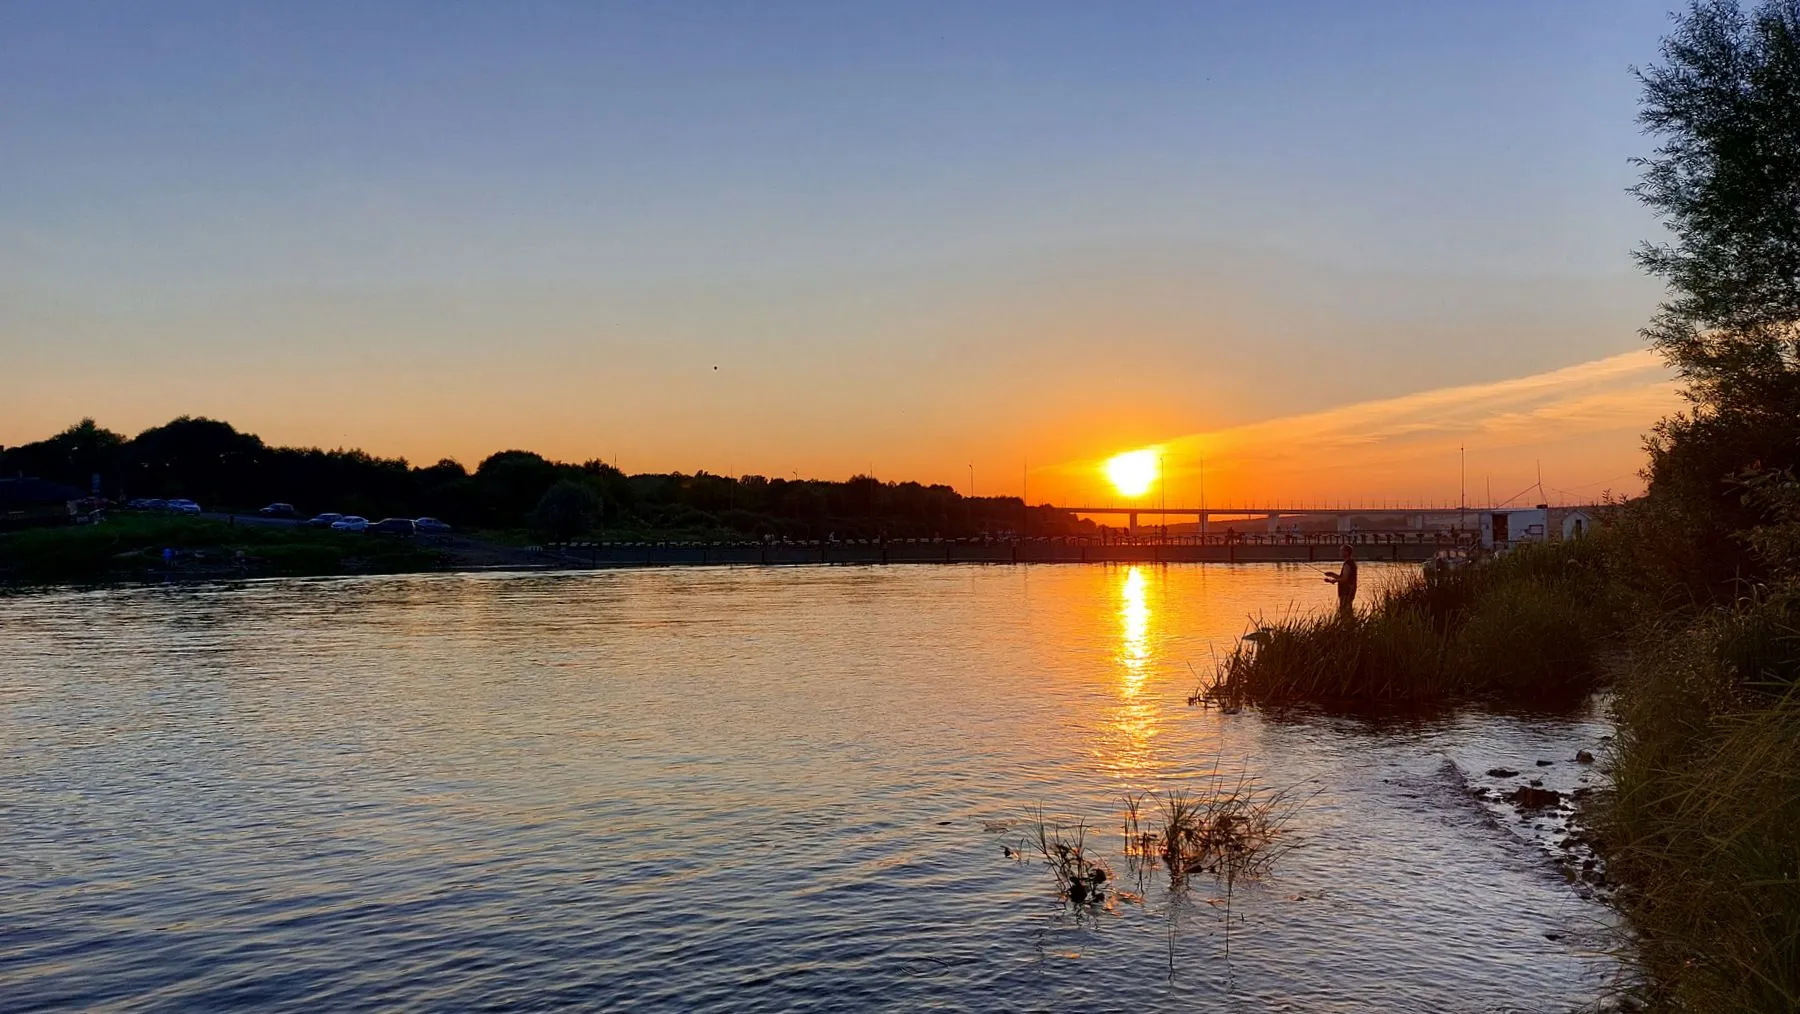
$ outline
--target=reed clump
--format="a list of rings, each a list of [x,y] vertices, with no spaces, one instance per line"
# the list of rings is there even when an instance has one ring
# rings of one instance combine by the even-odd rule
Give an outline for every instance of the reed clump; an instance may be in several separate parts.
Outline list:
[[[1597,683],[1602,656],[1623,602],[1610,577],[1602,538],[1521,547],[1505,556],[1451,571],[1415,573],[1380,590],[1368,610],[1351,614],[1290,616],[1272,623],[1262,623],[1220,662],[1214,683],[1199,697],[1226,707],[1311,702],[1434,702],[1451,698],[1540,699],[1553,694],[1583,694]]]
[[[1295,846],[1286,829],[1304,801],[1291,790],[1259,787],[1242,775],[1233,785],[1216,778],[1204,792],[1176,789],[1165,792],[1127,795],[1124,799],[1125,856],[1141,882],[1147,864],[1165,867],[1171,890],[1182,888],[1195,873],[1213,875],[1229,888],[1236,881],[1265,874],[1281,855]],[[1062,897],[1077,905],[1106,902],[1116,882],[1112,870],[1088,848],[1086,823],[1055,823],[1038,810],[1026,823],[1029,833],[1016,847],[1004,850],[1009,857],[1025,862],[1036,856],[1052,874]]]
[[[1216,876],[1229,885],[1242,878],[1264,874],[1293,843],[1285,836],[1285,826],[1299,806],[1289,791],[1261,789],[1240,781],[1236,786],[1196,796],[1179,789],[1162,795],[1159,807],[1160,827],[1148,835],[1127,825],[1128,846],[1135,836],[1145,854],[1159,858],[1169,873],[1171,886],[1181,886],[1191,874],[1203,873]],[[1136,808],[1128,808],[1129,820],[1136,821]]]

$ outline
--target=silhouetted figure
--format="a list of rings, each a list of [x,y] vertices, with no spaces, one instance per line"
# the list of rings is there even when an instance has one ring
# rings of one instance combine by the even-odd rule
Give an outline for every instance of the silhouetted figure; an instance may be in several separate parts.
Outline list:
[[[1327,572],[1326,581],[1336,584],[1340,611],[1347,614],[1353,611],[1354,601],[1357,589],[1358,567],[1354,555],[1354,547],[1346,543],[1342,548],[1342,564],[1338,572]]]

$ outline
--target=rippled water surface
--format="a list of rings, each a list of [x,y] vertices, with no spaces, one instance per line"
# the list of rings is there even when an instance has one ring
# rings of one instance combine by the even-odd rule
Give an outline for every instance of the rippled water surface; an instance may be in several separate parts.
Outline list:
[[[1473,716],[1379,727],[1346,719],[1279,719],[1188,708],[1195,677],[1259,613],[1327,607],[1331,589],[1303,566],[743,568],[360,578],[39,594],[0,599],[0,1009],[801,1009],[1568,1010],[1593,997],[1613,967],[1596,953],[1605,912],[1577,896],[1516,828],[1466,799],[1458,772],[1566,755],[1604,731],[1587,720]],[[1090,840],[1122,871],[1121,794],[1202,785],[1217,767],[1314,794],[1291,828],[1300,845],[1263,882],[1237,887],[1227,916],[1211,883],[1079,914],[1060,901],[1044,869],[1002,857],[1023,831],[990,829],[1036,808],[1093,824]]]

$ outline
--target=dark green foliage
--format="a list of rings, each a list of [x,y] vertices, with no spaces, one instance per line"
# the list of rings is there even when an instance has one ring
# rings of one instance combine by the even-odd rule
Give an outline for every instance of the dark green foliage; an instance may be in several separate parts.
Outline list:
[[[1773,369],[1791,370],[1797,365],[1794,326],[1800,318],[1800,0],[1764,0],[1748,12],[1732,0],[1695,2],[1662,43],[1663,62],[1638,74],[1643,86],[1641,124],[1662,141],[1652,156],[1638,160],[1644,171],[1635,193],[1664,219],[1676,236],[1672,244],[1643,246],[1638,257],[1647,270],[1668,280],[1675,291],[1652,333],[1662,348],[1700,386],[1697,393],[1711,401],[1761,401],[1752,388],[1739,398],[1730,388]]]
[[[0,477],[11,477],[19,474],[50,478],[88,492],[92,475],[101,474],[103,485],[116,471],[121,450],[127,439],[120,434],[98,427],[91,418],[84,418],[77,424],[49,439],[33,444],[10,449],[0,455]]]
[[[1692,409],[1660,423],[1650,443],[1653,509],[1635,520],[1641,543],[1667,555],[1657,583],[1692,600],[1729,601],[1738,579],[1758,580],[1764,572],[1737,534],[1759,523],[1736,480],[1747,473],[1800,467],[1800,0],[1766,0],[1748,11],[1730,0],[1708,0],[1691,5],[1662,44],[1663,62],[1639,73],[1644,88],[1640,121],[1661,142],[1653,155],[1640,161],[1644,175],[1635,192],[1674,232],[1672,243],[1643,247],[1639,262],[1669,283],[1672,293],[1645,334],[1686,381]],[[1668,530],[1660,536],[1648,530],[1660,522]]]
[[[1769,572],[1780,574],[1800,574],[1800,482],[1791,468],[1778,471],[1765,470],[1745,476],[1742,480],[1745,504],[1755,512],[1756,522],[1741,533],[1741,540]]]
[[[293,503],[304,513],[332,511],[370,516],[435,516],[462,527],[509,531],[535,524],[536,508],[552,487],[569,481],[594,491],[609,532],[646,537],[727,537],[844,538],[963,537],[990,532],[1062,535],[1093,532],[1094,525],[1047,507],[1027,507],[1017,498],[965,498],[948,486],[884,482],[862,475],[845,482],[716,476],[705,472],[628,475],[597,459],[573,466],[524,450],[505,450],[484,459],[472,474],[450,459],[422,468],[356,451],[271,447],[221,421],[183,417],[129,440],[94,426],[90,419],[48,440],[0,451],[0,474],[25,473],[87,489],[92,474],[100,474],[104,494],[117,498],[186,496],[210,509],[249,511],[273,501]]]
[[[566,540],[585,532],[599,520],[601,511],[601,498],[592,486],[584,482],[565,479],[558,481],[543,494],[533,511],[533,525],[548,537],[559,540]]]
[[[1616,704],[1620,732],[1613,758],[1616,792],[1603,822],[1609,862],[1634,929],[1646,996],[1657,1009],[1680,1011],[1791,1011],[1800,1008],[1800,704],[1794,686],[1800,667],[1800,422],[1800,1],[1766,0],[1747,12],[1735,3],[1713,0],[1692,5],[1663,44],[1663,63],[1644,73],[1644,125],[1662,138],[1636,193],[1672,227],[1674,243],[1641,251],[1640,262],[1669,282],[1672,294],[1646,334],[1686,381],[1691,410],[1662,422],[1651,438],[1648,496],[1614,512],[1618,572],[1647,605]]]
[[[534,453],[514,450],[493,454],[479,464],[474,475],[474,483],[480,494],[482,515],[479,523],[489,527],[504,527],[515,525],[528,516],[547,490],[559,480],[559,470],[557,465]]]

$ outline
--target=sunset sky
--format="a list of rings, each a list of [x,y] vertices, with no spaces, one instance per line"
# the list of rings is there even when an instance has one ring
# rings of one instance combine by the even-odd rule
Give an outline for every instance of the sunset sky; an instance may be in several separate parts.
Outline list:
[[[1575,499],[1636,488],[1642,432],[1679,400],[1638,336],[1662,291],[1628,257],[1661,229],[1625,192],[1650,141],[1637,133],[1632,65],[1650,62],[1668,18],[1660,1],[1433,3],[485,4],[7,4],[0,20],[0,445],[43,438],[84,416],[129,433],[184,413],[222,417],[273,442],[361,448],[425,463],[521,446],[571,460],[602,456],[628,469],[942,481],[1059,502],[1106,497],[1095,462],[1125,448],[1157,448],[1171,501],[1210,498],[1456,498],[1463,445],[1471,495],[1507,496],[1537,479]]]

